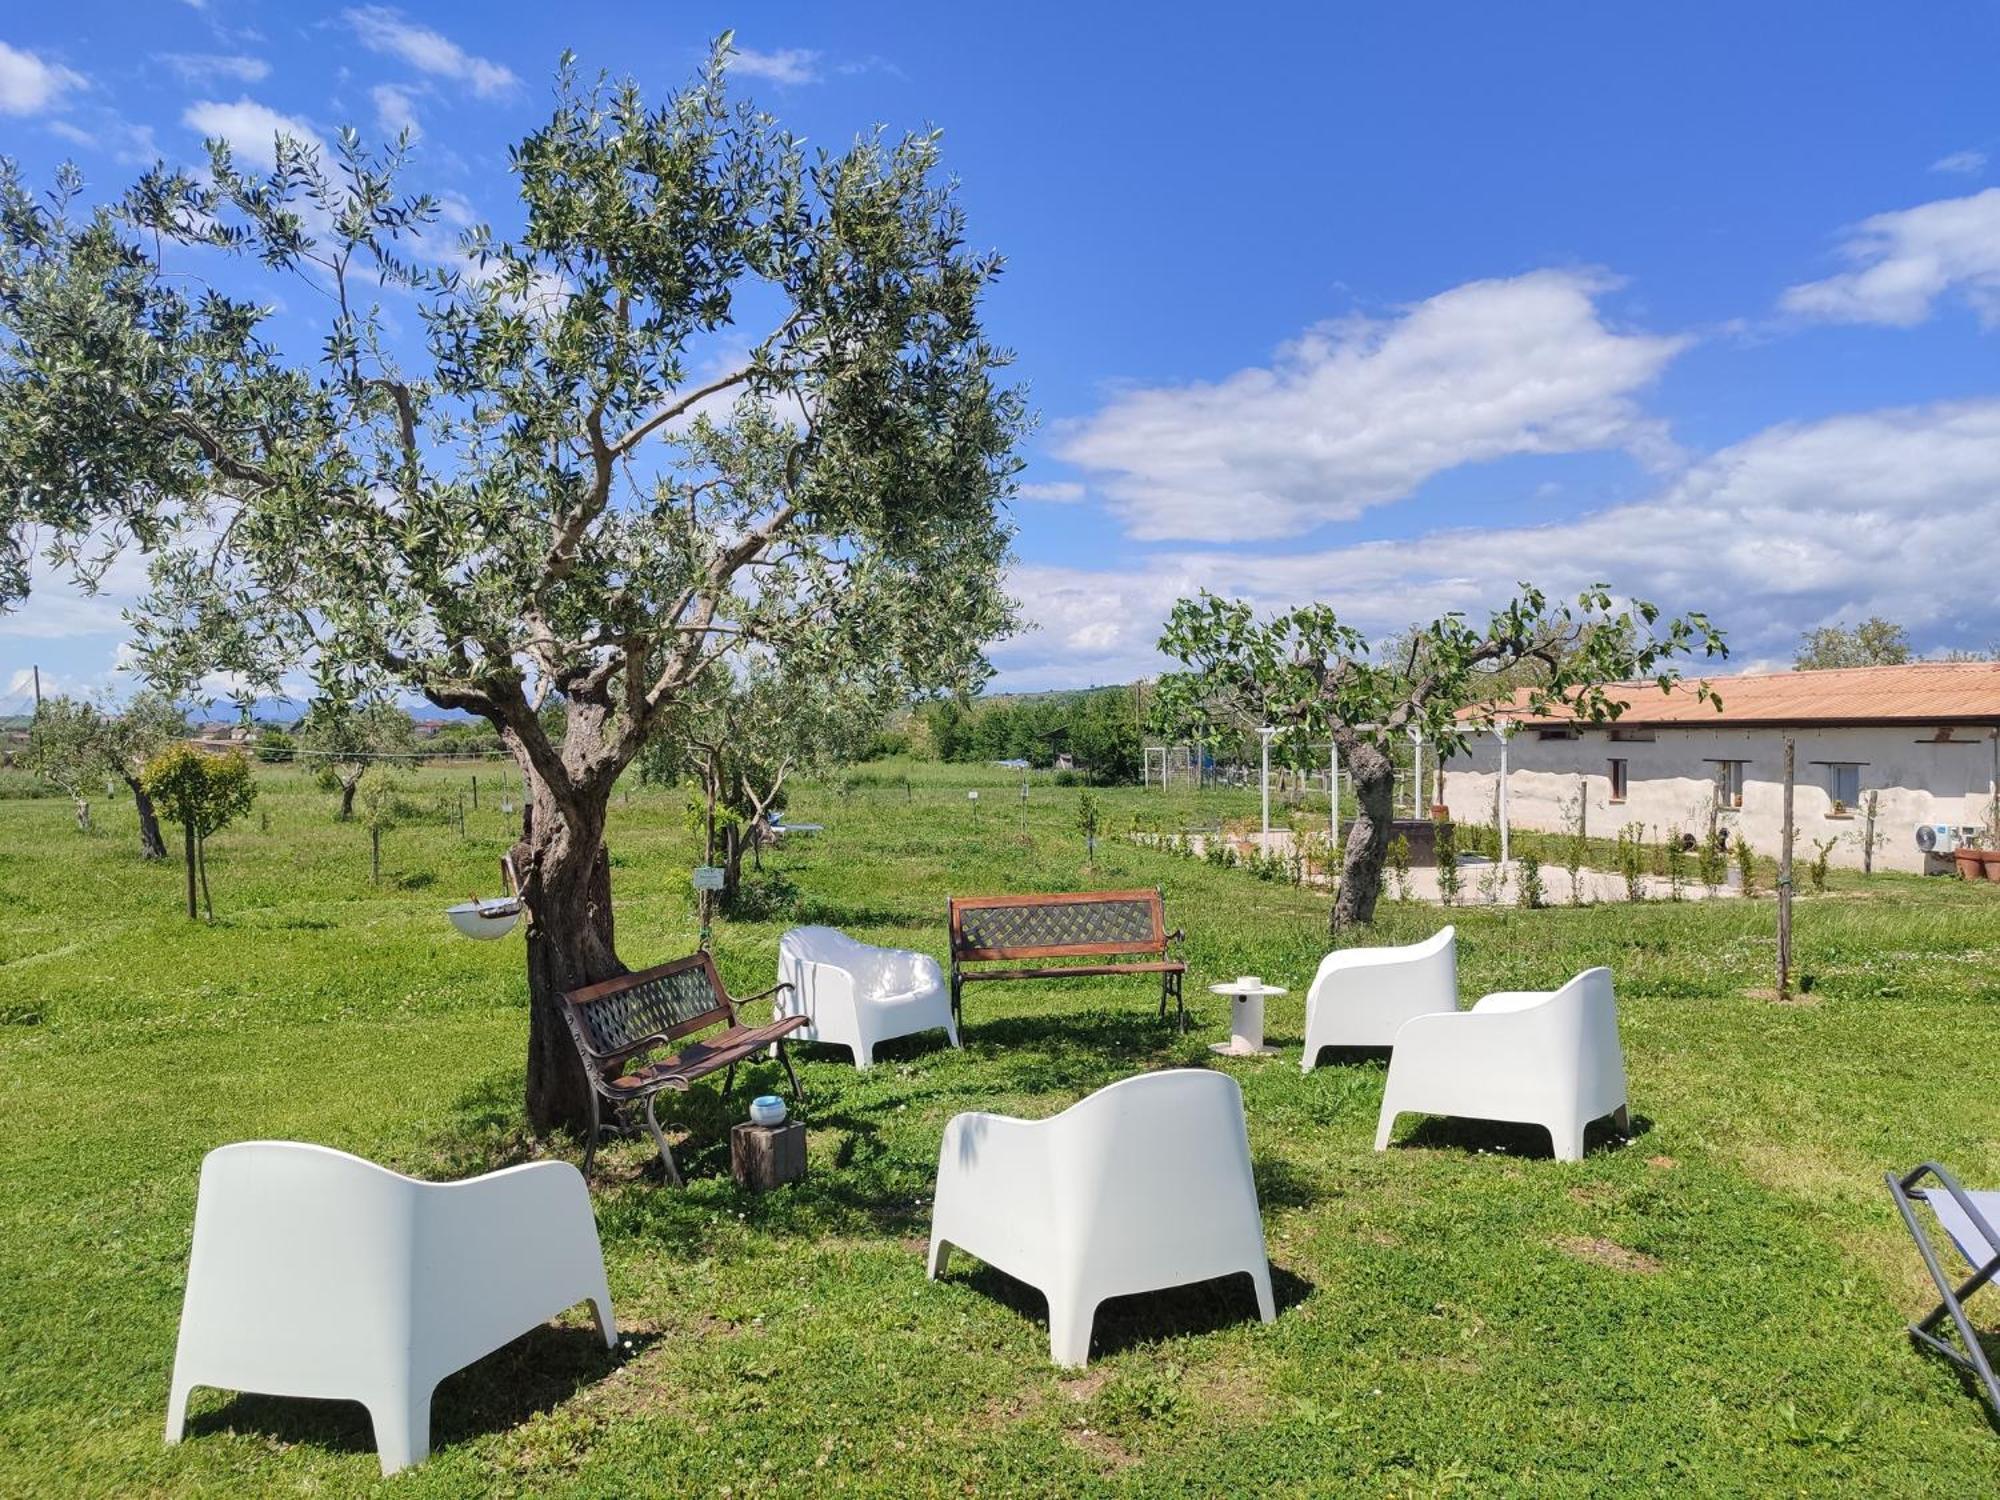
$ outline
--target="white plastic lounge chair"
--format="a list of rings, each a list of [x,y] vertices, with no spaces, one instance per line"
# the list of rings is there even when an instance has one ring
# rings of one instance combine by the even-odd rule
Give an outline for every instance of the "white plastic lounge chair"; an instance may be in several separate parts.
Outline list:
[[[2000,1191],[1967,1191],[1943,1167],[1927,1161],[1903,1177],[1884,1174],[1889,1189],[1941,1298],[1925,1319],[1908,1327],[1911,1339],[1941,1355],[1979,1383],[1996,1419],[2000,1419],[2000,1384],[1962,1304],[2000,1272]],[[1970,1275],[1956,1286],[1947,1275],[1914,1210],[1917,1201],[1927,1205],[1970,1269]],[[1948,1316],[1959,1334],[1960,1346],[1955,1349],[1935,1332]],[[1935,1177],[1939,1186],[1929,1189],[1917,1186],[1927,1175]]]
[[[1172,1070],[1133,1077],[1103,1088],[1055,1117],[1034,1122],[983,1113],[964,1113],[949,1121],[942,1144],[927,1272],[935,1280],[955,1247],[1040,1290],[1049,1301],[1051,1359],[1061,1367],[1085,1365],[1096,1309],[1108,1297],[1152,1291],[1240,1272],[1251,1276],[1262,1321],[1274,1322],[1275,1310],[1239,1086],[1226,1074],[1197,1070]]]
[[[1323,958],[1307,995],[1303,1073],[1314,1070],[1320,1051],[1328,1047],[1391,1047],[1401,1023],[1419,1015],[1455,1011],[1458,1005],[1455,928],[1449,925],[1429,939],[1413,945],[1335,950]]]
[[[430,1400],[439,1380],[586,1299],[608,1348],[617,1343],[613,1314],[587,1187],[573,1165],[534,1162],[457,1183],[423,1183],[334,1149],[291,1142],[247,1142],[212,1150],[202,1165],[187,1284],[165,1430],[167,1443],[181,1441],[189,1392],[197,1385],[270,1394],[359,1401],[369,1410],[384,1475],[423,1460],[428,1455]]]
[[[925,954],[866,945],[829,926],[791,928],[780,941],[778,978],[793,988],[778,991],[776,1014],[805,1016],[810,1024],[797,1034],[803,1039],[849,1047],[859,1070],[872,1066],[874,1048],[883,1041],[942,1027],[954,1048],[961,1044],[941,966]]]
[[[1405,1022],[1395,1035],[1375,1146],[1386,1150],[1398,1114],[1414,1112],[1533,1124],[1548,1128],[1557,1160],[1581,1160],[1586,1125],[1610,1114],[1621,1132],[1629,1129],[1626,1082],[1610,970],[1588,969],[1555,992],[1506,992],[1487,995],[1466,1012],[1420,1016]]]

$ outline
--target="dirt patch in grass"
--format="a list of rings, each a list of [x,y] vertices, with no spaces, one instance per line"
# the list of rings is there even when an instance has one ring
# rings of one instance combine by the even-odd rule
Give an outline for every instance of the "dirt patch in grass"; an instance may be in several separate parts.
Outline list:
[[[1099,1369],[1082,1375],[1058,1380],[1058,1388],[1069,1401],[1080,1404],[1087,1402],[1097,1395],[1110,1378],[1106,1371]]]
[[[1566,1195],[1574,1202],[1585,1207],[1595,1207],[1615,1199],[1620,1191],[1614,1184],[1602,1182],[1572,1187],[1566,1190]]]
[[[1064,1440],[1097,1463],[1103,1474],[1115,1473],[1139,1464],[1140,1458],[1111,1435],[1090,1428],[1071,1429],[1064,1433]]]
[[[1646,1159],[1646,1165],[1651,1168],[1662,1170],[1670,1170],[1678,1168],[1680,1164],[1677,1158],[1667,1155],[1656,1155]]]
[[[1557,1238],[1553,1242],[1557,1248],[1567,1255],[1612,1269],[1635,1273],[1652,1274],[1665,1269],[1657,1258],[1601,1237],[1570,1236]]]

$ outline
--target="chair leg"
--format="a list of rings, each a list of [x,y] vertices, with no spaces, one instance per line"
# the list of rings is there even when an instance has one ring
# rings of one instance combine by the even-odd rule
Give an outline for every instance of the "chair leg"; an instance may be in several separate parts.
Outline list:
[[[582,1169],[582,1173],[587,1183],[590,1178],[595,1154],[601,1134],[600,1107],[598,1095],[593,1087],[590,1094],[590,1127]]]
[[[733,1089],[733,1081],[736,1068],[736,1062],[730,1062],[725,1074],[725,1080],[721,1096],[723,1103],[727,1103]]]
[[[1260,1318],[1263,1323],[1270,1324],[1276,1322],[1276,1308],[1268,1260],[1260,1259],[1250,1270]]]
[[[187,1403],[196,1382],[190,1379],[182,1379],[177,1369],[172,1382],[165,1424],[164,1439],[168,1445],[179,1443],[183,1438]]]
[[[951,1245],[934,1231],[930,1243],[927,1259],[927,1279],[935,1280],[944,1273],[947,1268],[951,1252]]]
[[[1087,1364],[1097,1303],[1080,1298],[1051,1295],[1049,1299],[1051,1360],[1056,1365],[1068,1368],[1080,1368]]]
[[[1566,1121],[1548,1123],[1554,1157],[1559,1161],[1576,1162],[1583,1160],[1586,1129],[1584,1124]]]
[[[683,1188],[685,1184],[676,1166],[668,1143],[656,1119],[655,1106],[658,1097],[656,1093],[645,1098],[646,1123],[655,1142],[665,1170],[667,1180],[673,1187]]]
[[[429,1436],[431,1392],[427,1390],[396,1399],[368,1403],[368,1408],[375,1435],[382,1472],[386,1477],[423,1460],[429,1455]]]
[[[1378,1122],[1378,1127],[1373,1150],[1379,1152],[1387,1149],[1400,1111],[1393,1108],[1385,1100]]]

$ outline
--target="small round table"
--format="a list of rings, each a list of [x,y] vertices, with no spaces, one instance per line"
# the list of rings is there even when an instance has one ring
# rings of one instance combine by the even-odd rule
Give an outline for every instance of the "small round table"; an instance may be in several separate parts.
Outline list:
[[[1287,994],[1286,988],[1265,985],[1245,986],[1237,982],[1209,985],[1211,993],[1232,997],[1231,1038],[1229,1042],[1211,1044],[1211,1051],[1228,1056],[1274,1056],[1279,1050],[1264,1043],[1264,1002],[1266,997]]]

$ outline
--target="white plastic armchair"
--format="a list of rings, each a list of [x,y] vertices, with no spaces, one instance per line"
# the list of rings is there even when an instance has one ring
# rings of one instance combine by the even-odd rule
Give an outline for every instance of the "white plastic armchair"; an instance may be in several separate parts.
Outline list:
[[[1321,962],[1307,996],[1303,1073],[1314,1070],[1320,1052],[1327,1047],[1391,1047],[1402,1023],[1419,1015],[1457,1011],[1456,929],[1448,925],[1430,939],[1408,946],[1342,949],[1328,954]]]
[[[1404,1023],[1396,1034],[1375,1143],[1377,1151],[1387,1148],[1398,1114],[1416,1112],[1541,1125],[1549,1131],[1556,1158],[1565,1161],[1581,1160],[1586,1125],[1611,1114],[1621,1132],[1629,1128],[1626,1081],[1610,969],[1588,969],[1554,992],[1504,992],[1487,995],[1464,1013],[1420,1016]]]
[[[804,1039],[849,1047],[859,1070],[872,1066],[874,1047],[889,1039],[942,1028],[955,1049],[961,1042],[940,965],[926,954],[866,945],[829,926],[808,926],[790,929],[780,941],[778,978],[793,987],[779,992],[777,1015],[805,1015],[810,1025],[797,1034]]]
[[[586,1299],[608,1348],[616,1344],[615,1323],[587,1188],[574,1166],[556,1162],[526,1164],[457,1183],[424,1183],[330,1148],[291,1142],[248,1142],[218,1148],[202,1164],[187,1285],[165,1429],[168,1444],[181,1440],[188,1397],[195,1386],[361,1402],[369,1412],[384,1475],[427,1457],[431,1396],[439,1380]]]
[[[1274,1322],[1275,1310],[1239,1085],[1224,1073],[1171,1069],[1113,1083],[1051,1119],[1028,1121],[984,1113],[960,1114],[948,1123],[942,1144],[927,1271],[933,1280],[943,1272],[955,1247],[1040,1290],[1048,1297],[1051,1360],[1062,1367],[1086,1364],[1096,1309],[1108,1297],[1152,1291],[1240,1272],[1251,1276],[1262,1321]]]

